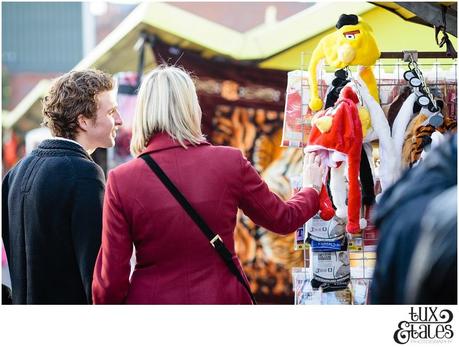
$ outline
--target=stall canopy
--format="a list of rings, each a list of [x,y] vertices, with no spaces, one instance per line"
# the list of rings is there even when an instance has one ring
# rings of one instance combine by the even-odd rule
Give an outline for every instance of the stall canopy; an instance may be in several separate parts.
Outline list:
[[[332,31],[340,14],[345,13],[357,14],[372,25],[381,51],[400,51],[410,49],[422,51],[444,51],[435,44],[433,29],[403,20],[398,15],[370,3],[360,2],[351,2],[319,3],[280,22],[268,25],[264,24],[244,33],[238,32],[165,3],[143,2],[88,55],[77,65],[75,69],[93,67],[112,73],[137,70],[138,58],[138,41],[141,33],[146,32],[153,35],[163,42],[169,45],[196,52],[203,58],[224,61],[237,61],[265,69],[294,70],[301,67],[301,56],[304,52],[303,66],[307,66],[311,54],[320,39]],[[40,101],[45,92],[48,81],[43,81],[22,100],[20,104],[3,119],[3,128],[12,128],[21,133],[38,126],[40,117]],[[148,70],[157,64],[151,50],[146,50],[144,69]],[[456,46],[456,39],[452,38],[453,42]]]
[[[438,27],[441,26],[445,26],[447,32],[457,37],[457,2],[372,2],[372,3],[396,14],[405,20],[430,27],[434,26]]]

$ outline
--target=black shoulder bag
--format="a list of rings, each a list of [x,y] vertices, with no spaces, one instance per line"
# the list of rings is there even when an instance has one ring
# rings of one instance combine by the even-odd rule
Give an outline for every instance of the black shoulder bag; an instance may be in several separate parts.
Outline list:
[[[202,218],[190,204],[188,201],[172,182],[152,157],[148,154],[144,154],[139,157],[145,161],[150,168],[157,176],[169,191],[180,204],[191,218],[200,228],[210,243],[216,250],[219,255],[228,267],[230,271],[234,274],[247,291],[251,298],[253,304],[256,304],[256,300],[249,287],[238,268],[236,266],[233,261],[231,252],[225,246],[220,236],[212,231]]]

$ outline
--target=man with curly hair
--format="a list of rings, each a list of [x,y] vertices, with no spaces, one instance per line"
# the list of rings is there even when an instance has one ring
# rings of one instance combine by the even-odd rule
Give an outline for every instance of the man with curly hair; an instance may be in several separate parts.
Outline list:
[[[89,156],[97,148],[106,148],[114,146],[116,131],[123,124],[113,95],[114,82],[108,74],[97,70],[89,69],[82,71],[72,71],[55,80],[43,102],[44,125],[49,127],[54,138],[42,142],[37,149],[20,161],[5,177],[2,184],[2,234],[11,276],[13,304],[92,304],[91,285],[94,265],[101,242],[102,218],[102,209],[105,180],[103,171]]]

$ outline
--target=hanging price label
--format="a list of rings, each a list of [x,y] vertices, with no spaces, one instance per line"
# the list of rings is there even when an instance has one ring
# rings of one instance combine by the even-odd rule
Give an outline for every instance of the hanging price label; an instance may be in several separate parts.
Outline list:
[[[308,248],[308,245],[306,244],[305,231],[304,225],[296,230],[295,235],[294,250],[303,250]]]

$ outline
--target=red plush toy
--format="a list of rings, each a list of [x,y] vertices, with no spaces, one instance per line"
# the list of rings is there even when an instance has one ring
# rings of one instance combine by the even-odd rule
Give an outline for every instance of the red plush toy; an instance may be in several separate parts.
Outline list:
[[[329,167],[338,167],[346,161],[348,165],[348,178],[349,182],[348,197],[348,221],[346,229],[351,233],[358,233],[360,230],[360,217],[361,193],[359,179],[359,173],[363,138],[362,133],[362,128],[357,105],[359,101],[358,97],[354,91],[350,86],[346,86],[342,90],[339,98],[334,107],[318,112],[314,117],[312,121],[312,127],[305,152],[316,152],[327,165]],[[324,185],[320,194],[320,217],[325,220],[331,219],[335,213],[326,188]]]

